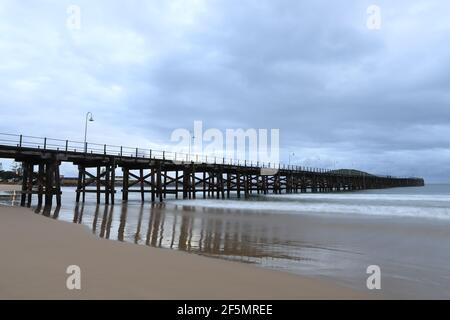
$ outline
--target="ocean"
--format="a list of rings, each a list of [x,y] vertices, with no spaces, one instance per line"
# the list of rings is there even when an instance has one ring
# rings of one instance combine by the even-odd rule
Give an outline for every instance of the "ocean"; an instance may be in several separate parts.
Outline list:
[[[400,188],[333,193],[274,195],[255,195],[248,199],[235,199],[221,200],[213,199],[179,200],[167,198],[165,202],[152,204],[148,201],[142,204],[137,194],[130,194],[130,201],[123,203],[118,200],[115,206],[95,205],[95,194],[87,194],[86,203],[76,205],[74,188],[63,187],[63,205],[58,212],[51,212],[50,217],[84,225],[99,237],[173,250],[178,250],[221,259],[227,259],[302,275],[325,278],[346,286],[388,298],[450,298],[450,185],[435,185],[421,187]],[[381,290],[368,290],[366,284],[368,276],[367,266],[378,265],[381,271]],[[10,193],[3,193],[0,197],[2,204],[17,205],[17,197]]]

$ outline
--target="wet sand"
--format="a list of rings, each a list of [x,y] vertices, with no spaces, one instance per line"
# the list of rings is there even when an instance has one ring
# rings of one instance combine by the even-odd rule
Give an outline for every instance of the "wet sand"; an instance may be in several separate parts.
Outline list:
[[[16,184],[0,184],[0,191],[19,191],[21,190],[21,186]]]
[[[355,299],[368,298],[365,293],[342,287],[326,280],[304,277],[282,272],[274,271],[240,263],[208,258],[172,250],[152,248],[126,243],[101,239],[90,233],[84,226],[51,219],[34,213],[29,209],[14,207],[0,206],[0,299],[7,299]],[[81,290],[67,290],[66,285],[67,275],[66,268],[70,265],[78,265],[81,269]]]

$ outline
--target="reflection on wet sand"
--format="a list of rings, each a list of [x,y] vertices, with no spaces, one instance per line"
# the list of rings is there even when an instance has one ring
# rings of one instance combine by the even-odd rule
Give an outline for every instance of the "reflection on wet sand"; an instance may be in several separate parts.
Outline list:
[[[165,203],[133,206],[125,204],[121,206],[100,205],[92,206],[81,204],[74,207],[72,222],[77,223],[83,223],[89,226],[94,234],[107,239],[115,239],[155,247],[175,249],[199,254],[249,262],[256,262],[263,258],[278,259],[305,260],[298,257],[298,252],[289,255],[286,248],[290,247],[288,242],[284,243],[277,237],[277,230],[266,226],[258,227],[253,226],[249,221],[224,216],[225,209],[216,209],[213,215],[207,214],[204,208],[198,208],[191,206],[166,205]],[[120,211],[120,216],[115,217],[116,212]],[[283,250],[276,250],[282,246]]]
[[[88,226],[94,234],[102,238],[130,242],[137,244],[184,251],[204,255],[248,262],[255,262],[270,265],[277,259],[302,261],[310,260],[302,249],[311,248],[311,244],[293,243],[284,236],[279,235],[280,229],[276,225],[256,223],[248,219],[248,215],[238,210],[222,209],[214,209],[189,205],[176,205],[168,203],[140,203],[128,202],[113,206],[84,203],[75,204],[73,208],[65,207],[48,208],[38,206],[34,208],[34,212],[56,219],[60,219]],[[13,205],[17,205],[17,200],[14,194],[8,194],[7,198]]]
[[[14,190],[12,191],[6,191],[0,192],[0,202],[4,203],[7,205],[16,206],[14,205],[19,205],[20,196],[19,198],[20,193]]]

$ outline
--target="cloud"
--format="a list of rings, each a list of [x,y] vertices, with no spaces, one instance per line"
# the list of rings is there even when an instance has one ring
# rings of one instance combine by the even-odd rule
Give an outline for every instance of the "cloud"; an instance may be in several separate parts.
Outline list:
[[[21,3],[10,0],[0,4],[0,100],[3,131],[82,140],[85,113],[92,110],[96,120],[89,128],[89,140],[105,143],[163,146],[169,143],[170,133],[176,128],[191,128],[194,120],[202,120],[206,128],[280,128],[282,156],[287,162],[288,152],[296,152],[294,162],[316,166],[356,167],[373,172],[422,175],[430,181],[448,181],[450,174],[445,168],[450,148],[448,140],[450,113],[448,36],[450,32],[450,23],[446,16],[450,6],[446,1],[379,1],[382,17],[380,30],[368,30],[366,25],[368,1],[350,1],[344,6],[333,1],[322,0],[313,2],[256,0],[250,1],[221,0],[129,1],[126,5],[117,1],[50,1]],[[67,7],[73,3],[81,8],[81,30],[71,30],[66,27]]]

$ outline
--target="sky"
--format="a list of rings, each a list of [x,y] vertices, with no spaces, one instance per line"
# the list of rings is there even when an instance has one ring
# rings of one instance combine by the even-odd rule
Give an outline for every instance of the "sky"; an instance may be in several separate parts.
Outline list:
[[[89,123],[88,140],[93,142],[164,149],[170,142],[171,133],[178,128],[192,129],[194,121],[202,121],[204,127],[222,130],[259,128],[280,130],[280,157],[286,164],[291,153],[291,164],[330,168],[357,168],[371,173],[423,177],[429,182],[450,182],[450,172],[450,2],[442,0],[392,1],[372,1],[226,0],[68,1],[54,0],[28,1],[0,0],[0,132],[83,141],[85,116],[88,111],[93,113],[95,122]],[[380,8],[377,28],[369,24],[374,18],[370,5]]]

